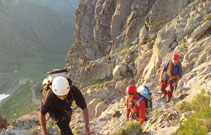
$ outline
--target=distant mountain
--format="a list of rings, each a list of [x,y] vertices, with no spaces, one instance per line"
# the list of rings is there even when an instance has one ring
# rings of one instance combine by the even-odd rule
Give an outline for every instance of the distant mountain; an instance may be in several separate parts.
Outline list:
[[[74,40],[73,32],[74,26],[74,20],[69,16],[51,8],[41,2],[41,1],[21,0],[17,4],[13,5],[8,4],[4,4],[0,6],[0,49],[0,63],[1,67],[0,70],[0,74],[5,74],[17,71],[18,74],[21,70],[26,74],[34,65],[35,67],[38,63],[42,64],[42,69],[47,65],[51,63],[58,63],[59,59],[63,63],[66,56],[67,50]],[[34,64],[33,66],[31,64],[29,67],[29,63]],[[29,68],[26,71],[25,68]],[[31,74],[28,75],[31,76]]]
[[[78,0],[42,0],[45,2],[50,5],[50,6],[55,8],[61,11],[68,13],[71,13],[75,18],[75,8],[79,5],[80,1]]]
[[[36,98],[40,96],[40,83],[45,76],[47,71],[57,68],[63,68],[68,50],[69,46],[74,42],[74,30],[75,18],[71,12],[70,13],[59,10],[40,0],[2,0],[0,3],[0,94],[9,94],[11,95],[0,103],[0,114],[9,119],[16,118],[21,115],[34,108]],[[74,12],[76,5],[72,6],[68,3],[70,11]],[[64,4],[65,0],[60,3]],[[23,108],[28,107],[28,110]],[[21,109],[19,106],[23,105]],[[58,2],[54,4],[60,4]]]

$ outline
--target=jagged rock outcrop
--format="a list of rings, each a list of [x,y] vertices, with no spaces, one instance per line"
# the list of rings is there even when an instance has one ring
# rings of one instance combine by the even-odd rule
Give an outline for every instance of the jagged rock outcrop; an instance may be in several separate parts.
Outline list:
[[[124,74],[126,73],[127,69],[127,64],[125,63],[121,63],[118,65],[116,65],[113,71],[113,79],[116,80],[121,79]]]
[[[158,32],[164,25],[170,21],[179,14],[181,10],[189,4],[192,0],[156,0],[154,4],[153,5],[151,10],[147,16],[146,21],[146,25],[148,26],[149,32],[150,33]]]
[[[69,67],[71,73],[75,78],[76,81],[84,82],[84,80],[80,80],[79,78],[83,77],[83,73],[87,71],[87,69],[85,66],[89,65],[89,62],[98,58],[103,57],[114,51],[116,48],[120,47],[120,42],[125,41],[130,44],[136,36],[137,38],[139,31],[139,27],[143,26],[144,18],[149,11],[151,6],[154,2],[154,0],[149,0],[151,1],[146,0],[142,1],[137,0],[129,1],[120,1],[110,0],[112,1],[98,0],[93,1],[87,0],[82,0],[76,12],[76,23],[75,30],[76,42],[72,46],[69,51],[68,56],[66,60],[66,67]]]
[[[211,30],[211,21],[207,21],[201,25],[198,27],[197,26],[197,30],[196,28],[192,33],[190,38],[192,38],[188,41],[194,40],[198,41],[204,34],[207,34],[205,33]]]
[[[7,129],[8,125],[9,125],[6,120],[5,118],[4,120],[4,118],[0,116],[0,131],[3,129]]]
[[[180,13],[180,11],[192,2],[191,0],[180,1],[174,0],[170,0],[166,1],[160,0],[156,1],[152,0],[146,0],[142,1],[138,0],[126,1],[120,1],[110,0],[112,1],[98,0],[93,1],[87,0],[82,0],[76,12],[76,23],[75,30],[76,42],[72,46],[69,51],[68,56],[66,62],[66,67],[69,67],[71,72],[74,77],[75,75],[75,80],[80,82],[85,83],[86,79],[78,79],[83,77],[85,72],[87,72],[87,65],[89,65],[89,61],[95,60],[95,59],[106,56],[110,53],[115,53],[115,49],[124,47],[126,43],[127,44],[131,44],[133,41],[137,40],[138,34],[143,35],[139,37],[139,41],[141,44],[147,39],[155,39],[158,31],[168,22],[172,20],[176,16]],[[177,46],[176,42],[174,43],[177,33],[175,36],[171,35],[168,40],[166,40],[165,44],[172,44],[173,41],[172,49]],[[166,35],[175,33],[173,29],[170,31],[166,31]],[[191,23],[195,21],[190,21]]]
[[[80,76],[79,81],[82,82],[90,82],[95,81],[101,79],[103,79],[107,77],[111,77],[112,76],[112,72],[115,64],[115,59],[114,57],[106,56],[108,57],[104,57],[96,60],[90,61],[89,60],[89,64],[85,67],[80,68],[79,71]]]
[[[159,30],[156,38],[149,43],[142,45],[137,45],[135,50],[138,51],[138,55],[134,55],[138,58],[131,60],[136,63],[133,66],[136,72],[134,72],[136,76],[136,85],[144,84],[150,87],[153,92],[153,112],[149,115],[148,120],[143,126],[144,130],[158,134],[162,133],[164,131],[175,132],[179,127],[172,127],[172,126],[176,120],[183,117],[176,109],[175,106],[177,102],[184,99],[190,101],[198,93],[203,89],[210,93],[210,80],[209,76],[210,64],[210,38],[208,33],[210,32],[207,22],[204,22],[204,17],[207,16],[210,10],[210,2],[203,2],[195,1],[182,10],[177,16],[165,25]],[[170,58],[173,52],[177,52],[180,54],[183,67],[184,71],[184,75],[178,86],[177,90],[175,93],[174,98],[169,104],[165,105],[165,100],[160,102],[160,93],[155,91],[160,91],[159,84],[160,69],[165,62]],[[109,112],[110,107],[117,110],[113,104],[107,104],[108,108],[103,111],[99,117],[92,119],[92,124],[96,134],[111,134],[117,130],[111,128],[121,125],[121,126],[125,125],[125,116],[124,104],[117,101],[122,110],[121,116],[117,118],[119,122],[118,124],[113,121],[102,124],[104,125],[99,124],[112,118],[111,115],[108,119],[105,114]],[[113,78],[122,79],[122,73],[125,66],[120,66],[123,61],[116,60],[116,68],[117,69],[113,68]],[[186,42],[192,38],[193,31],[198,31],[197,35],[202,35],[197,42]],[[115,88],[120,89],[127,87],[122,85],[127,83],[123,81],[118,81]],[[202,14],[198,14],[198,17],[192,15],[187,18],[187,12],[194,14],[200,9],[201,13]],[[121,102],[125,102],[125,98],[121,98]],[[203,27],[205,30],[196,30]],[[193,27],[190,27],[192,23],[190,22],[194,22]],[[134,57],[133,54],[126,54]],[[183,94],[188,92],[188,96]],[[194,74],[198,74],[194,78]],[[122,90],[123,93],[126,90]],[[165,128],[162,130],[158,129]],[[154,116],[153,114],[158,114]]]
[[[135,0],[131,5],[131,10],[130,15],[129,15],[125,25],[124,28],[125,26],[124,35],[126,35],[122,38],[125,38],[125,42],[129,44],[133,41],[133,38],[137,37],[141,26],[143,26],[144,22],[144,17],[146,16],[150,9],[152,4],[154,3],[154,0],[145,0],[141,1],[139,0]]]
[[[132,2],[133,1],[123,0],[122,1],[118,1],[116,5],[115,11],[112,17],[111,26],[111,35],[113,39],[120,35],[122,31],[122,29],[124,25],[126,19],[130,12],[130,6]]]

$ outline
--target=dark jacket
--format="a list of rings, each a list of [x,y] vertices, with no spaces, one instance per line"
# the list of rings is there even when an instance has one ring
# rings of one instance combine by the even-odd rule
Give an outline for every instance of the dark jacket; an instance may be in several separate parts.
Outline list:
[[[47,113],[49,113],[52,118],[57,121],[63,118],[66,114],[66,112],[72,111],[71,110],[71,106],[73,102],[73,100],[75,100],[77,105],[82,109],[85,109],[87,106],[84,98],[82,94],[79,89],[75,86],[71,86],[70,91],[67,96],[68,97],[64,100],[59,99],[52,91],[53,90],[48,90],[47,93],[46,93],[41,105],[41,114],[44,115]]]

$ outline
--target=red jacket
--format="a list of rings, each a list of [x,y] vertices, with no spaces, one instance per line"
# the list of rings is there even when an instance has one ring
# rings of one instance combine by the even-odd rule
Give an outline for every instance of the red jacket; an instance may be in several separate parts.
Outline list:
[[[134,100],[130,101],[129,97],[127,97],[126,106],[126,116],[128,120],[129,118],[130,111],[132,113],[138,113],[139,111],[139,116],[140,120],[139,118],[139,122],[141,125],[144,121],[146,116],[146,111],[145,113],[146,108],[145,101],[143,99],[139,102],[139,106],[134,106],[136,107],[131,106],[129,102],[132,102],[136,104],[136,102],[140,96],[137,94]]]

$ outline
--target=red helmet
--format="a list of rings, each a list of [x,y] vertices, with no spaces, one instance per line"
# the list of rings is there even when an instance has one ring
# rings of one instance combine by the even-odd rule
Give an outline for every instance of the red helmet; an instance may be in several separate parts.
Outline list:
[[[129,85],[126,90],[126,93],[130,94],[134,94],[137,93],[137,89],[136,86],[132,85]]]
[[[178,61],[180,57],[179,56],[177,53],[174,53],[172,57],[173,60]]]

